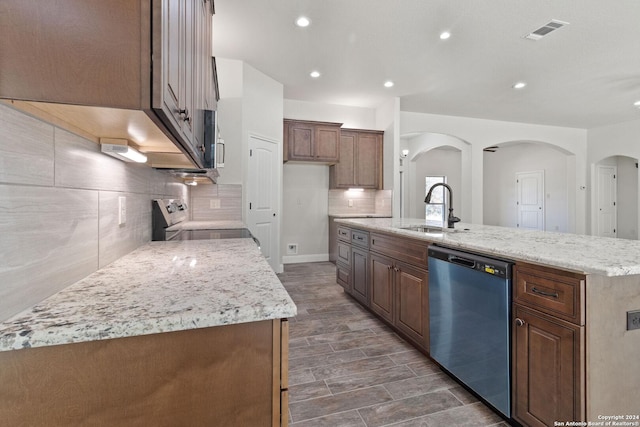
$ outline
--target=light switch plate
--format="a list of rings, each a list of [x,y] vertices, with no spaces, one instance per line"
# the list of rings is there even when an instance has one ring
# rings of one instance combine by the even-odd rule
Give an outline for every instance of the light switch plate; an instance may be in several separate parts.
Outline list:
[[[636,310],[634,311],[628,311],[627,314],[627,330],[629,330],[640,329],[640,310]]]
[[[210,199],[210,209],[220,209],[220,199]]]
[[[126,197],[122,196],[121,196],[119,197],[118,198],[118,225],[124,225],[126,222]]]

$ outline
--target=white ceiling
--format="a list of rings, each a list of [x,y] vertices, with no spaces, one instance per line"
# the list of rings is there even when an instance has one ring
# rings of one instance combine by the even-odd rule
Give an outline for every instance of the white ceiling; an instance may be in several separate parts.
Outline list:
[[[400,97],[402,111],[409,111],[581,128],[589,128],[640,119],[640,108],[632,106],[640,97],[640,0],[261,0],[215,0],[214,33],[214,53],[216,57],[241,60],[283,84],[285,98],[323,103],[374,108],[391,97]],[[524,40],[524,36],[553,19],[571,23],[538,41]],[[295,26],[294,21],[300,14],[311,18],[311,25],[304,29]],[[516,91],[510,86],[520,80],[528,82],[526,89]],[[452,33],[450,40],[440,40],[439,35],[445,29]],[[308,75],[313,69],[322,72],[321,78],[313,79]],[[382,87],[385,80],[394,80],[395,86],[389,89]]]

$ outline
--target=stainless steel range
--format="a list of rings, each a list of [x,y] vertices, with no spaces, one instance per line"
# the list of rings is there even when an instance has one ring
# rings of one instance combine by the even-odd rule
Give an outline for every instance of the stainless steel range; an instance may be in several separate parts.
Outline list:
[[[215,239],[238,238],[251,238],[260,246],[259,242],[243,224],[239,221],[190,221],[188,207],[185,201],[178,199],[154,199],[152,209],[152,241],[161,241],[192,240]]]

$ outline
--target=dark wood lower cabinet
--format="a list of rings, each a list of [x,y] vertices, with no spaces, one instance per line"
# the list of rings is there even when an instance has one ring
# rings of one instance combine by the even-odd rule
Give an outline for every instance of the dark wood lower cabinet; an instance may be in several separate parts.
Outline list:
[[[428,308],[428,271],[376,254],[370,254],[371,260],[371,303],[370,308],[376,313],[389,322],[413,342],[423,349],[428,350],[429,331]]]
[[[513,366],[513,393],[515,404],[514,418],[525,426],[553,426],[555,421],[584,421],[585,416],[584,397],[584,359],[584,326],[578,326],[573,324],[516,304],[515,311]]]
[[[369,306],[368,277],[369,252],[365,249],[352,248],[351,255],[352,253],[352,288],[351,286],[352,296],[366,306]]]
[[[371,310],[392,324],[394,315],[393,305],[393,279],[392,275],[393,271],[393,260],[379,255],[371,254],[371,274],[370,285],[371,295],[370,306]]]
[[[429,311],[428,288],[428,271],[402,263],[396,263],[394,278],[395,282],[396,306],[394,323],[396,327],[428,352],[429,348]]]

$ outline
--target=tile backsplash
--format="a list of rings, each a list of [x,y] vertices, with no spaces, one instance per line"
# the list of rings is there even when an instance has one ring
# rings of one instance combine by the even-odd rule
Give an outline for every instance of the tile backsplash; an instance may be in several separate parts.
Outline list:
[[[235,220],[242,220],[242,185],[238,184],[223,184],[217,185],[200,185],[190,188],[190,204],[191,220],[196,221]]]
[[[2,238],[0,249],[0,322],[92,273],[150,240],[151,236],[151,200],[155,198],[187,198],[188,191],[186,186],[171,176],[144,165],[125,163],[100,153],[99,146],[90,141],[0,103],[0,234]],[[127,216],[125,225],[118,225],[118,197],[126,197]]]
[[[342,214],[379,214],[391,216],[392,212],[391,206],[392,198],[392,190],[366,190],[362,191],[342,190],[329,190],[328,201],[328,211],[329,215]]]

